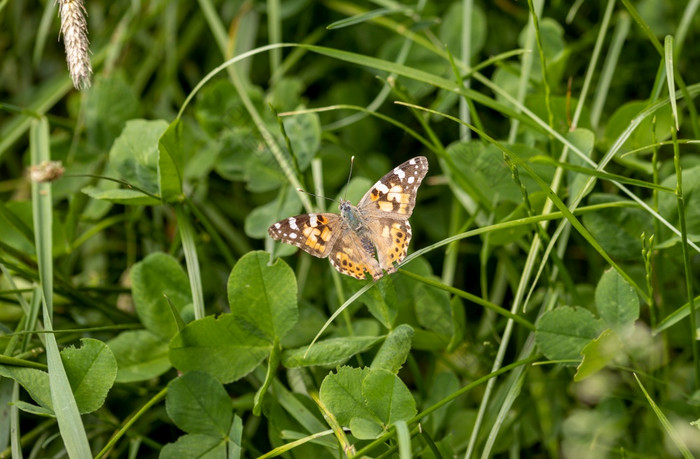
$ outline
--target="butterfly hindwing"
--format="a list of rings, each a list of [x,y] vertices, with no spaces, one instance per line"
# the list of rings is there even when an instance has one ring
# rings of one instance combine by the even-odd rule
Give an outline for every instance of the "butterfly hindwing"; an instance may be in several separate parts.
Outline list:
[[[373,235],[373,241],[377,251],[377,255],[380,267],[389,273],[397,271],[393,263],[401,263],[407,254],[408,246],[412,236],[411,227],[407,220],[398,220],[387,218],[372,221],[369,226],[370,231]]]
[[[332,250],[329,259],[334,268],[342,274],[345,274],[361,280],[365,279],[365,273],[369,273],[374,280],[379,279],[383,274],[382,270],[374,254],[373,241],[367,239],[368,235],[366,235],[363,241],[363,236],[347,228],[342,233]],[[372,247],[369,252],[368,246]]]
[[[342,223],[339,215],[330,213],[320,213],[316,214],[304,214],[282,220],[268,227],[268,234],[274,239],[285,243],[294,245],[314,256],[324,258],[330,254],[334,244],[340,235]]]

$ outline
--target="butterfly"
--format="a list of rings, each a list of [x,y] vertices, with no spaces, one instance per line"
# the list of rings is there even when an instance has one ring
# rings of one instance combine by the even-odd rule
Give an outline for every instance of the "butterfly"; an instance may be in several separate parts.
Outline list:
[[[268,233],[273,239],[297,246],[312,255],[321,258],[328,257],[333,267],[339,272],[362,280],[368,274],[375,280],[381,278],[385,271],[390,274],[396,271],[395,262],[399,263],[405,258],[412,233],[408,220],[414,209],[417,191],[428,170],[428,161],[424,156],[418,156],[399,165],[378,180],[363,197],[357,206],[341,198],[339,205],[340,214],[328,213],[313,213],[294,216],[275,223],[268,228]]]

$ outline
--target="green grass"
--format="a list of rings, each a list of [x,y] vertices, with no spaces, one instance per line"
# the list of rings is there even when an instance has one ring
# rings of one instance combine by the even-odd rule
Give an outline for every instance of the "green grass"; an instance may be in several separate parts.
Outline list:
[[[691,457],[700,455],[697,400],[700,372],[696,327],[700,285],[700,125],[698,117],[700,16],[697,1],[515,2],[270,1],[264,2],[90,2],[86,5],[94,75],[91,88],[78,92],[71,85],[54,4],[40,12],[17,1],[0,4],[0,245],[0,457],[429,457]],[[268,238],[270,224],[301,212],[336,211],[336,204],[296,190],[357,202],[376,180],[403,161],[425,155],[431,167],[417,195],[410,253],[396,272],[373,283],[342,276],[327,262]],[[58,160],[66,170],[55,182],[29,182],[27,168]]]

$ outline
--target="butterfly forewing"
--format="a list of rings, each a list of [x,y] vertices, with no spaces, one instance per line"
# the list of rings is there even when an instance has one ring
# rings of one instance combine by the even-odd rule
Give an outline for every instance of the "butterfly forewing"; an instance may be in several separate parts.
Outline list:
[[[268,233],[273,239],[297,246],[310,254],[323,259],[328,256],[340,234],[341,220],[339,215],[330,213],[321,213],[317,214],[304,214],[282,220],[268,227]]]
[[[396,167],[376,182],[364,196],[358,205],[360,212],[369,217],[388,217],[403,220],[409,219],[414,207],[417,190],[428,170],[428,163],[425,157],[419,156],[407,161]]]

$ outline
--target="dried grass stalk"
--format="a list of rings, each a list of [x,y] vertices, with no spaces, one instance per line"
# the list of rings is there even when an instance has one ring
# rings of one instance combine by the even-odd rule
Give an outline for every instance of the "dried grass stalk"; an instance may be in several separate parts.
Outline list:
[[[92,69],[89,54],[89,41],[87,37],[88,32],[86,18],[86,11],[82,0],[57,0],[61,21],[61,33],[63,37],[68,67],[73,81],[74,87],[79,90],[90,88]]]

